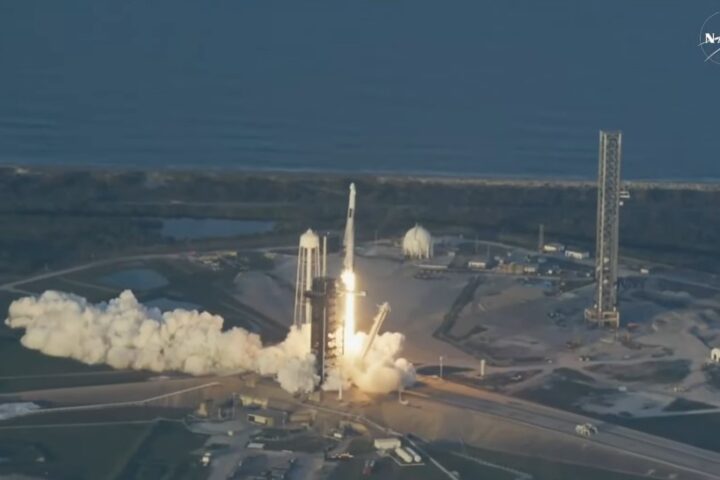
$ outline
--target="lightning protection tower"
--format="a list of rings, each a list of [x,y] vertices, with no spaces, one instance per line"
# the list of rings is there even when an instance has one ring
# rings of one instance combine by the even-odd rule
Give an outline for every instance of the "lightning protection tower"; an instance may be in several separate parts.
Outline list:
[[[585,311],[586,319],[601,326],[619,327],[619,317],[617,293],[619,231],[620,175],[622,134],[618,131],[614,132],[600,131],[598,190],[597,204],[596,265],[595,276],[596,280],[595,301],[594,305]]]
[[[311,321],[312,309],[311,301],[306,294],[311,290],[313,281],[317,277],[321,275],[321,256],[320,241],[318,235],[309,228],[300,238],[298,253],[298,262],[297,267],[295,299],[293,321],[295,326],[299,327]]]

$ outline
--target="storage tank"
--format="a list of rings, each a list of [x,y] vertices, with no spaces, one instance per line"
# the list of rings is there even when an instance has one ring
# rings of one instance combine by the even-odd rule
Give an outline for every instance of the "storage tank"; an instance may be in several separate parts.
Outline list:
[[[409,447],[405,447],[405,450],[412,456],[415,463],[420,463],[422,460],[421,456],[414,450],[413,449]]]
[[[413,461],[413,456],[409,453],[403,448],[401,447],[397,447],[394,451],[396,455],[400,458],[406,463],[412,463]]]

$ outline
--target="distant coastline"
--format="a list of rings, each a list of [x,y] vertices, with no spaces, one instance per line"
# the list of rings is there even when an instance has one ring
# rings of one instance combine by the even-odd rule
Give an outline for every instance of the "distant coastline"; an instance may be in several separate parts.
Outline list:
[[[596,180],[587,178],[540,175],[531,176],[503,174],[489,175],[443,172],[411,171],[407,172],[395,171],[365,171],[313,169],[287,169],[204,166],[147,166],[104,164],[83,164],[63,165],[0,163],[0,169],[33,172],[133,172],[179,174],[228,175],[241,177],[292,178],[300,179],[304,177],[311,179],[326,178],[371,179],[378,182],[407,183],[421,183],[438,185],[503,186],[526,188],[558,187],[577,188],[595,188]],[[628,188],[709,191],[720,191],[720,179],[695,180],[691,179],[624,179],[623,182]]]

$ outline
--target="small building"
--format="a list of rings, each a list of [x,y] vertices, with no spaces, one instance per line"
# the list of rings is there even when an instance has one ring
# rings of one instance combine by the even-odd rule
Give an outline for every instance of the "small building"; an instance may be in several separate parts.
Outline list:
[[[240,394],[238,397],[242,406],[246,408],[254,408],[267,409],[268,407],[269,401],[267,397],[262,397],[245,394]]]
[[[588,251],[584,251],[575,249],[566,249],[565,252],[565,256],[569,258],[580,260],[586,259],[590,256]]]
[[[375,449],[380,450],[393,450],[402,446],[400,438],[389,437],[391,438],[378,438],[374,440],[374,445]]]
[[[289,423],[296,425],[304,426],[308,427],[314,424],[317,414],[316,410],[303,410],[299,411],[293,412],[289,414]]]
[[[485,270],[488,266],[488,262],[484,260],[470,260],[467,265],[469,269],[481,270]]]
[[[267,409],[254,411],[247,414],[247,420],[252,423],[268,427],[282,426],[285,425],[287,418],[287,413],[283,411]]]
[[[539,272],[544,275],[558,275],[562,272],[561,271],[560,267],[556,264],[549,264],[545,263],[539,268]]]
[[[565,250],[565,246],[563,244],[557,243],[548,243],[543,245],[543,251],[549,253],[555,253],[562,252]]]
[[[510,263],[506,263],[499,266],[498,269],[501,273],[514,274],[516,275],[523,274],[525,266],[521,264],[512,262]]]
[[[710,357],[711,361],[716,363],[720,363],[720,348],[713,348],[710,353]]]
[[[447,264],[429,263],[425,263],[421,264],[418,264],[417,267],[423,270],[436,271],[441,271],[448,270],[448,266]]]

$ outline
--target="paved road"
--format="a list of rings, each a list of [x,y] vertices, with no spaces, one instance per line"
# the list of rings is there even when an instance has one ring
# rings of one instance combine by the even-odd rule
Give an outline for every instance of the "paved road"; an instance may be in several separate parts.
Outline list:
[[[13,291],[17,286],[33,282],[47,279],[101,266],[122,262],[148,260],[166,258],[179,258],[183,254],[175,253],[165,253],[163,254],[150,254],[126,256],[100,260],[79,265],[59,270],[51,271],[29,277],[8,282],[0,285],[0,289]]]
[[[427,377],[422,379],[429,386],[414,393],[406,392],[414,397],[412,403],[439,403],[471,410],[493,416],[501,417],[509,421],[578,438],[574,432],[574,427],[578,424],[589,422],[597,425],[600,433],[582,441],[590,442],[622,452],[626,454],[668,466],[680,471],[696,474],[708,479],[720,479],[720,454],[647,434],[608,423],[599,422],[593,419],[505,396],[477,390]]]

